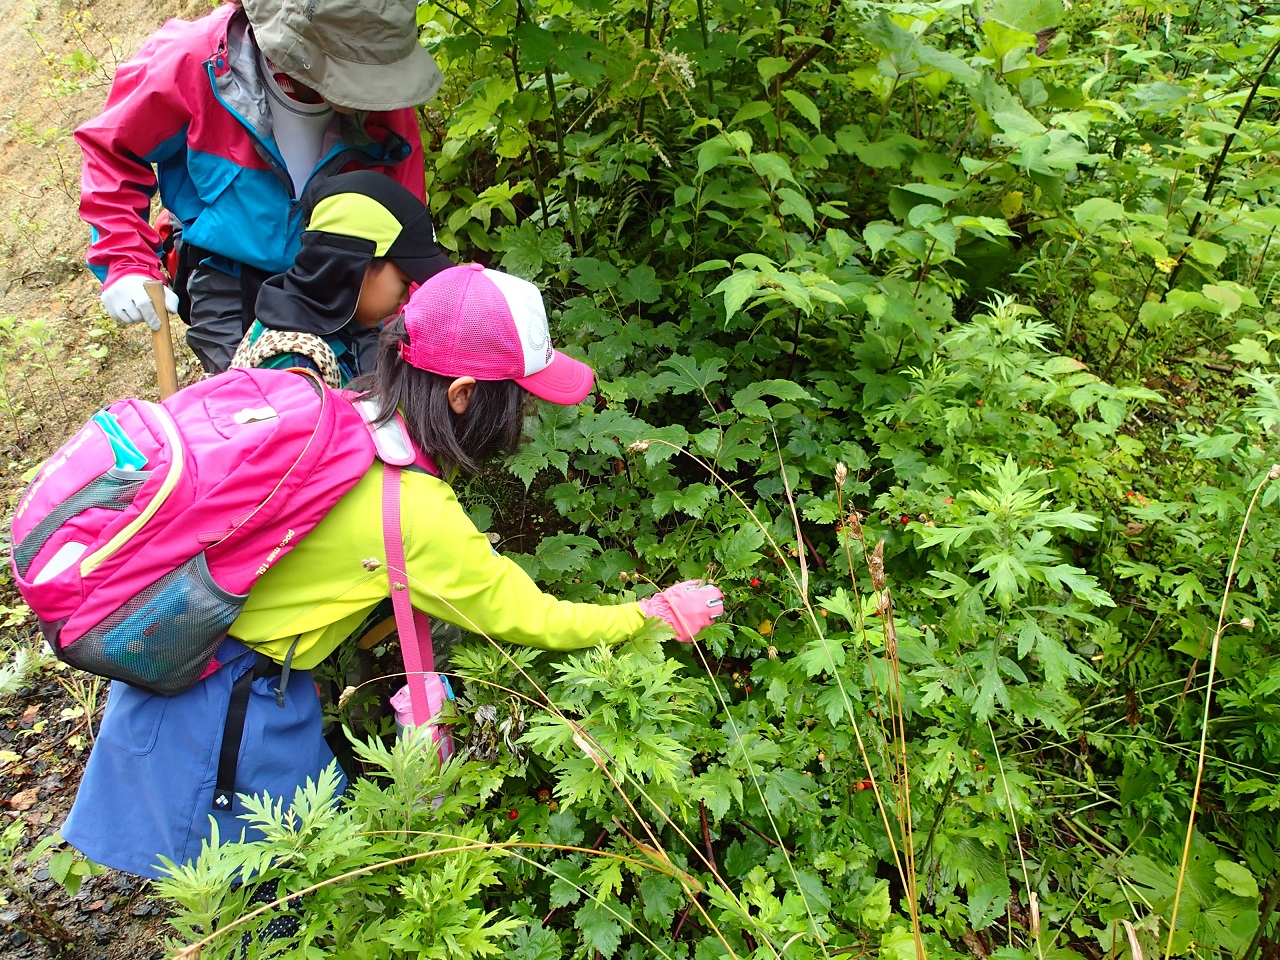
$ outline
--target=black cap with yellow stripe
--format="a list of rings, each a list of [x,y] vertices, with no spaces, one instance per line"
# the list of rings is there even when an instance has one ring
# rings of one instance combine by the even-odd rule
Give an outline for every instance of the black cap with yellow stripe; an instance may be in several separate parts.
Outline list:
[[[400,268],[412,281],[419,284],[454,264],[437,245],[430,213],[422,201],[386,174],[372,171],[357,171],[332,176],[307,198],[311,213],[293,266],[286,272],[268,279],[260,290],[256,305],[256,318],[271,329],[328,335],[336,332],[352,320],[366,270],[374,258],[385,258]]]
[[[415,283],[421,284],[441,270],[454,265],[436,243],[434,227],[429,212],[423,203],[407,189],[384,174],[371,171],[356,171],[335,176],[326,181],[313,202],[307,230],[371,241],[375,244],[374,256],[389,259],[402,269]]]

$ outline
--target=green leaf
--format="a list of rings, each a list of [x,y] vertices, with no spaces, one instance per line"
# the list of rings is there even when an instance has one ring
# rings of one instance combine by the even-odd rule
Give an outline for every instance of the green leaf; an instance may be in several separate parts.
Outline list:
[[[984,15],[990,19],[996,20],[1025,33],[1033,34],[1061,25],[1064,15],[1064,6],[1061,0],[992,0]]]
[[[659,925],[664,929],[670,924],[677,908],[684,901],[684,894],[678,883],[669,877],[658,874],[650,874],[638,885],[643,903],[643,915],[648,920]]]
[[[1256,880],[1248,869],[1243,865],[1227,860],[1216,860],[1213,867],[1218,874],[1215,884],[1237,896],[1254,900],[1260,896],[1259,888]]]
[[[1225,259],[1228,252],[1227,248],[1219,244],[1197,239],[1190,242],[1188,249],[1190,257],[1198,262],[1218,267]]]
[[[737,146],[723,135],[720,135],[703,143],[699,148],[697,154],[697,167],[695,176],[700,177],[719,166],[731,157],[737,159]]]
[[[630,269],[625,278],[618,283],[618,293],[624,303],[636,302],[653,303],[658,301],[662,294],[662,287],[657,278],[656,272],[653,267],[646,264]]]
[[[757,69],[762,80],[766,85],[775,77],[789,69],[791,62],[787,57],[762,57],[757,62]]]
[[[712,294],[724,294],[726,319],[731,318],[740,311],[745,303],[760,287],[764,279],[762,274],[753,270],[739,270],[724,279],[712,290]]]
[[[777,190],[777,194],[781,202],[778,209],[782,215],[797,215],[811,231],[817,226],[812,205],[806,197],[798,191],[788,187],[782,187]]]
[[[752,158],[751,165],[755,171],[769,180],[771,186],[775,186],[782,181],[796,182],[795,177],[787,160],[774,152],[756,153]]]
[[[783,97],[807,120],[817,129],[821,130],[821,118],[818,108],[810,98],[795,90],[788,89],[783,91]]]
[[[542,73],[548,65],[555,60],[560,48],[555,36],[548,30],[526,20],[513,30],[521,66],[534,73]]]
[[[619,281],[621,274],[616,267],[602,260],[592,257],[577,257],[572,262],[572,266],[580,281],[586,289],[596,292],[603,292],[615,286]]]
[[[510,950],[503,953],[514,960],[561,960],[563,953],[563,946],[559,938],[553,930],[535,922],[520,927],[509,936]]]
[[[625,909],[615,898],[611,897],[601,902],[593,900],[586,903],[574,915],[574,926],[579,930],[590,949],[598,951],[605,957],[611,957],[617,950],[621,942],[622,928],[620,918],[626,918]]]
[[[732,399],[733,406],[738,409],[763,396],[769,396],[788,401],[814,400],[812,395],[798,384],[788,380],[771,379],[758,381],[734,393]]]
[[[896,224],[882,221],[870,223],[863,229],[863,239],[873,258],[883,250],[889,241],[900,234],[903,230]]]
[[[1077,224],[1087,229],[1092,230],[1096,229],[1100,223],[1125,220],[1126,213],[1122,205],[1111,199],[1100,197],[1093,197],[1076,206],[1072,211],[1072,215]]]
[[[501,245],[504,250],[500,261],[502,268],[526,280],[536,281],[547,263],[558,266],[569,262],[572,254],[569,244],[565,242],[563,230],[559,228],[543,230],[530,219],[518,226],[501,228],[498,232]]]
[[[758,551],[765,541],[765,532],[757,525],[749,520],[743,522],[735,528],[720,536],[716,555],[723,565],[726,572],[731,572],[747,570],[757,564],[763,558]]]

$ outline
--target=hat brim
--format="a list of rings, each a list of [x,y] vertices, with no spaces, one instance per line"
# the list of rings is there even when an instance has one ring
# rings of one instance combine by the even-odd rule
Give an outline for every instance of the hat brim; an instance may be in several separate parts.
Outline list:
[[[592,367],[555,350],[551,364],[538,373],[522,378],[516,378],[515,382],[535,396],[550,402],[563,405],[574,405],[587,397],[595,383]]]
[[[438,273],[456,265],[450,258],[442,253],[436,253],[418,257],[397,255],[389,255],[388,258],[406,274],[412,282],[420,285]]]
[[[379,64],[350,61],[328,52],[317,58],[316,68],[307,76],[300,78],[331,104],[359,111],[384,111],[418,106],[433,98],[443,83],[443,75],[430,53],[419,44],[415,44],[409,55],[396,62]]]

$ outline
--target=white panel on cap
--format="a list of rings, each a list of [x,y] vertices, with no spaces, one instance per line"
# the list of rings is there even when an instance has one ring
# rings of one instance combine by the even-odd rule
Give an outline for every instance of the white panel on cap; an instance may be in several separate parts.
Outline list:
[[[506,273],[487,269],[483,272],[498,288],[506,300],[515,323],[524,354],[525,377],[530,376],[541,371],[550,365],[553,355],[544,303],[538,288],[532,283]]]

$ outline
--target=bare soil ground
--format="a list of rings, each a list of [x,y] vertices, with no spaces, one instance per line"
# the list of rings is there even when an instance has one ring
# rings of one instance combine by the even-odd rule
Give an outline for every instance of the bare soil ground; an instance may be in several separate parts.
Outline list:
[[[38,639],[7,578],[10,514],[27,473],[97,408],[117,397],[155,395],[148,331],[118,327],[101,311],[98,282],[82,263],[88,232],[77,216],[80,157],[71,135],[75,126],[101,109],[115,68],[169,15],[197,16],[210,8],[209,0],[0,0],[0,258],[0,525],[5,539],[0,557],[0,664],[10,662],[19,648],[34,649]],[[164,956],[164,907],[149,896],[149,884],[112,872],[87,879],[73,899],[49,873],[47,856],[28,864],[30,849],[60,827],[73,798],[106,690],[92,679],[46,663],[17,676],[0,675],[0,832],[18,822],[15,851],[0,850],[0,956],[14,960],[57,956],[140,960]],[[68,941],[56,952],[38,932]],[[179,343],[179,362],[194,363]]]

